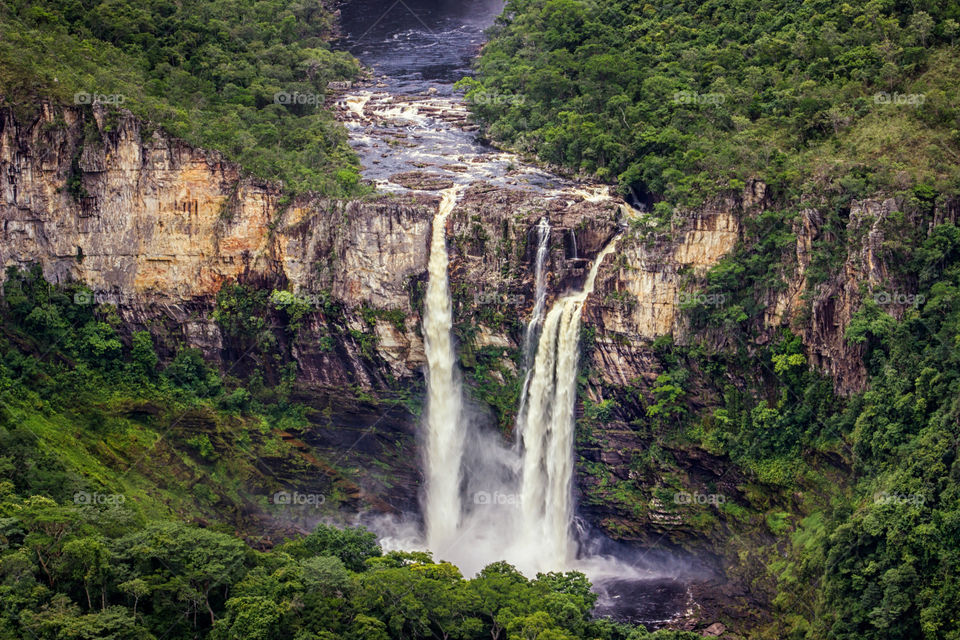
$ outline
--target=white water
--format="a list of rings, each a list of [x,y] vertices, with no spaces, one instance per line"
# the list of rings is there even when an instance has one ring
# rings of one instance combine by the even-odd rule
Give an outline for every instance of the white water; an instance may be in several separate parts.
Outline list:
[[[509,448],[497,433],[479,429],[462,409],[463,404],[451,334],[452,314],[448,283],[445,223],[456,202],[457,190],[445,189],[433,226],[429,263],[429,278],[423,320],[428,368],[428,399],[425,442],[426,484],[425,500],[426,546],[440,559],[451,560],[469,575],[490,563],[505,559],[530,577],[538,572],[564,570],[585,564],[576,560],[572,537],[573,507],[574,411],[576,399],[580,324],[584,302],[593,290],[600,265],[617,244],[612,240],[598,255],[581,290],[559,298],[543,319],[546,298],[545,267],[551,229],[546,218],[539,223],[535,286],[537,297],[526,335],[532,359],[523,391],[517,427],[520,438],[519,447]],[[461,502],[461,486],[466,486],[467,502]]]
[[[535,566],[537,571],[566,569],[573,560],[571,529],[573,513],[572,482],[573,472],[574,410],[576,400],[580,323],[584,303],[593,290],[599,268],[605,257],[616,248],[615,238],[599,253],[592,266],[582,290],[559,299],[550,310],[544,322],[530,381],[526,409],[519,417],[518,427],[522,443],[522,472],[520,487],[522,498],[521,519],[518,533],[524,541],[521,546],[534,553],[524,564]]]
[[[548,218],[544,216],[537,225],[538,245],[535,261],[535,302],[531,317],[527,325],[524,338],[523,362],[526,370],[522,387],[518,412],[518,417],[526,412],[526,403],[532,372],[533,349],[539,336],[542,325],[546,298],[546,280],[544,271],[546,259],[549,252],[550,227]],[[519,448],[520,443],[519,438],[516,443]]]
[[[464,445],[464,433],[461,427],[461,389],[455,364],[456,360],[451,333],[452,325],[452,311],[448,280],[448,258],[445,233],[446,221],[456,202],[459,186],[443,190],[440,204],[433,223],[428,269],[429,277],[424,306],[423,330],[425,351],[428,364],[428,398],[426,422],[425,465],[425,506],[426,542],[431,549],[445,548],[456,538],[461,509],[460,494],[461,467]]]
[[[365,120],[367,119],[364,113],[365,104],[371,99],[371,94],[361,94],[361,95],[346,97],[345,103],[349,110],[355,114],[360,120]]]
[[[535,261],[535,302],[531,317],[527,325],[525,333],[524,350],[525,363],[529,367],[532,355],[532,348],[543,320],[543,314],[546,297],[546,282],[544,270],[547,256],[549,252],[550,226],[548,218],[544,215],[537,226],[537,234],[538,246]]]

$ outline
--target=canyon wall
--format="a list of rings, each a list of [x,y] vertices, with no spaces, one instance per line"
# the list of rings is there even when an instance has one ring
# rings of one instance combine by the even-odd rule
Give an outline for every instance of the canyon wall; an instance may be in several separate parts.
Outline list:
[[[43,105],[37,118],[22,122],[10,109],[0,110],[0,259],[7,268],[39,264],[51,281],[83,280],[93,291],[94,302],[114,304],[129,330],[150,329],[164,358],[172,357],[180,343],[197,347],[228,371],[248,374],[259,366],[235,337],[227,336],[213,316],[224,284],[238,282],[261,288],[291,291],[311,307],[294,336],[279,326],[276,308],[260,311],[297,369],[297,398],[311,408],[312,431],[297,435],[305,448],[362,467],[355,492],[376,508],[406,510],[414,506],[419,473],[414,441],[417,418],[411,404],[392,400],[422,389],[423,350],[419,314],[426,272],[429,231],[439,198],[436,194],[386,195],[346,203],[309,194],[287,199],[281,186],[252,179],[216,153],[197,149],[144,125],[128,113]],[[464,367],[472,369],[478,349],[500,360],[499,369],[490,373],[498,383],[517,373],[522,328],[532,309],[535,224],[546,215],[552,227],[547,267],[549,299],[581,283],[593,257],[616,234],[622,234],[619,250],[604,263],[583,317],[596,345],[589,353],[592,401],[601,402],[607,389],[634,388],[648,394],[660,372],[652,342],[665,334],[684,344],[691,330],[679,304],[700,286],[707,270],[732,250],[743,235],[742,221],[775,206],[765,184],[750,182],[741,193],[714,199],[696,210],[678,212],[668,227],[653,228],[647,217],[615,199],[525,192],[476,183],[465,190],[448,221],[452,295]],[[842,394],[862,389],[865,379],[861,352],[842,337],[861,300],[861,284],[882,285],[886,280],[881,223],[902,204],[890,198],[855,202],[849,213],[849,252],[838,274],[807,293],[807,271],[822,224],[823,211],[812,203],[795,222],[795,270],[784,275],[785,289],[767,294],[761,340],[788,325],[803,338],[809,363],[830,377]],[[584,456],[629,479],[629,461],[647,446],[648,437],[622,420],[611,420],[593,445],[581,444]],[[671,519],[653,509],[627,513],[614,504],[595,510],[596,521],[615,520],[621,537],[647,538],[642,532],[670,526]],[[723,474],[723,463],[704,454],[686,455],[691,474]],[[376,459],[390,467],[378,477],[370,469]],[[710,406],[710,397],[695,397],[694,408]],[[940,216],[956,217],[955,205]]]

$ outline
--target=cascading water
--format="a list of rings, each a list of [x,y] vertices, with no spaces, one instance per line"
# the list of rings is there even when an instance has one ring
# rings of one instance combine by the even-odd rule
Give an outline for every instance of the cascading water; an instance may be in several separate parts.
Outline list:
[[[531,317],[526,327],[524,345],[524,358],[528,368],[532,364],[530,361],[533,355],[532,349],[542,322],[546,296],[546,282],[544,270],[546,259],[549,253],[550,225],[547,217],[542,217],[537,227],[537,236],[538,242],[535,263],[535,302]]]
[[[528,391],[527,408],[521,417],[519,426],[523,456],[521,481],[522,513],[518,534],[527,540],[522,547],[537,550],[536,556],[527,559],[526,564],[533,564],[538,572],[566,568],[572,559],[570,528],[573,514],[572,493],[574,414],[579,348],[580,322],[584,303],[593,290],[599,268],[605,257],[616,248],[615,238],[596,257],[582,291],[561,297],[551,308],[544,321]]]
[[[460,488],[460,472],[464,446],[464,434],[460,427],[461,419],[461,393],[452,338],[452,309],[448,280],[448,260],[445,232],[447,218],[454,207],[460,187],[452,187],[443,191],[440,204],[433,223],[428,269],[429,276],[424,306],[423,328],[425,353],[428,365],[425,458],[426,477],[425,506],[426,540],[431,549],[438,550],[451,544],[456,535],[461,513]]]
[[[526,411],[526,400],[532,372],[533,349],[542,326],[546,295],[545,263],[549,252],[550,227],[548,218],[544,215],[537,226],[538,246],[535,261],[535,302],[531,317],[527,325],[524,338],[524,366],[526,371],[520,397],[520,405],[518,409],[518,416],[523,416]]]
[[[504,558],[526,574],[569,569],[575,560],[571,540],[574,415],[581,315],[584,304],[594,287],[598,271],[605,257],[616,248],[614,239],[596,257],[581,291],[562,296],[541,320],[545,306],[545,265],[551,227],[545,219],[538,224],[536,287],[538,299],[528,326],[532,362],[522,396],[517,428],[522,443],[511,451],[492,437],[477,432],[461,410],[462,400],[451,336],[452,312],[448,286],[445,223],[457,198],[456,188],[445,190],[433,226],[429,263],[429,279],[424,309],[425,346],[428,364],[428,399],[425,442],[426,458],[426,546],[441,558],[453,560],[467,573]],[[463,482],[488,500],[497,496],[517,497],[515,507],[485,502],[461,503],[460,492]],[[462,478],[461,467],[469,472]],[[515,470],[504,475],[503,469]]]

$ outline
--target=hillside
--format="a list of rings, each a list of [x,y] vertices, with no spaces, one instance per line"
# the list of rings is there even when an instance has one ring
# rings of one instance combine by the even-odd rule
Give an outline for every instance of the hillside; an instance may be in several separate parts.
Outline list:
[[[0,11],[0,105],[14,105],[23,113],[36,113],[44,101],[88,107],[96,101],[112,109],[123,108],[193,144],[222,151],[228,159],[241,163],[254,176],[285,182],[291,193],[311,189],[331,195],[357,195],[360,189],[355,158],[347,145],[345,133],[323,106],[329,82],[353,80],[360,70],[353,56],[331,50],[330,41],[338,29],[332,10],[318,0],[292,4],[284,1],[241,0],[168,2],[162,0],[148,2],[98,1],[66,2],[44,1],[4,3]]]
[[[863,196],[925,183],[939,192],[957,187],[958,134],[956,38],[960,29],[960,5],[954,2],[856,2],[850,3],[771,1],[637,3],[616,1],[510,0],[475,66],[479,77],[465,83],[476,116],[493,139],[560,165],[611,180],[646,204],[692,205],[752,178],[762,179],[778,192],[796,198],[803,194]],[[516,100],[493,100],[488,96],[518,96]]]
[[[960,238],[960,6],[955,2],[628,2],[617,0],[509,0],[478,51],[487,3],[259,1],[24,0],[0,9],[0,640],[94,638],[585,640],[960,638]],[[446,544],[429,537],[437,478],[454,502]],[[360,30],[339,43],[338,12],[350,9]],[[459,452],[439,464],[430,445],[445,437]],[[449,76],[474,56],[475,75],[454,85]],[[448,399],[459,408],[446,420],[436,408]]]

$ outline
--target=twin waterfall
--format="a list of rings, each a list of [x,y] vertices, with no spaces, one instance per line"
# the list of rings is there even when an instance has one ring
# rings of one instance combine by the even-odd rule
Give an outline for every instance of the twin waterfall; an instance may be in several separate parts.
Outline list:
[[[446,220],[456,204],[458,187],[444,190],[433,225],[423,323],[428,372],[428,399],[424,448],[426,471],[425,503],[426,545],[438,558],[454,561],[466,574],[497,560],[507,560],[525,573],[564,570],[576,559],[571,535],[574,426],[581,314],[587,297],[592,293],[600,264],[615,247],[616,238],[601,251],[593,263],[582,291],[559,298],[545,315],[546,286],[544,270],[549,249],[550,225],[544,217],[536,227],[537,241],[534,308],[524,335],[524,360],[526,369],[517,422],[518,446],[509,449],[491,435],[478,433],[464,410],[452,336],[452,313],[448,279],[448,259],[445,241]],[[466,504],[460,496],[478,488]]]
[[[574,410],[576,400],[580,326],[582,310],[587,297],[593,291],[600,264],[616,246],[616,237],[598,255],[592,265],[582,291],[564,296],[556,301],[546,317],[540,338],[525,401],[518,419],[518,431],[522,441],[521,506],[524,526],[520,534],[528,539],[525,548],[539,548],[542,555],[557,565],[556,569],[564,569],[572,559],[570,532],[573,514],[572,492],[574,436]]]

